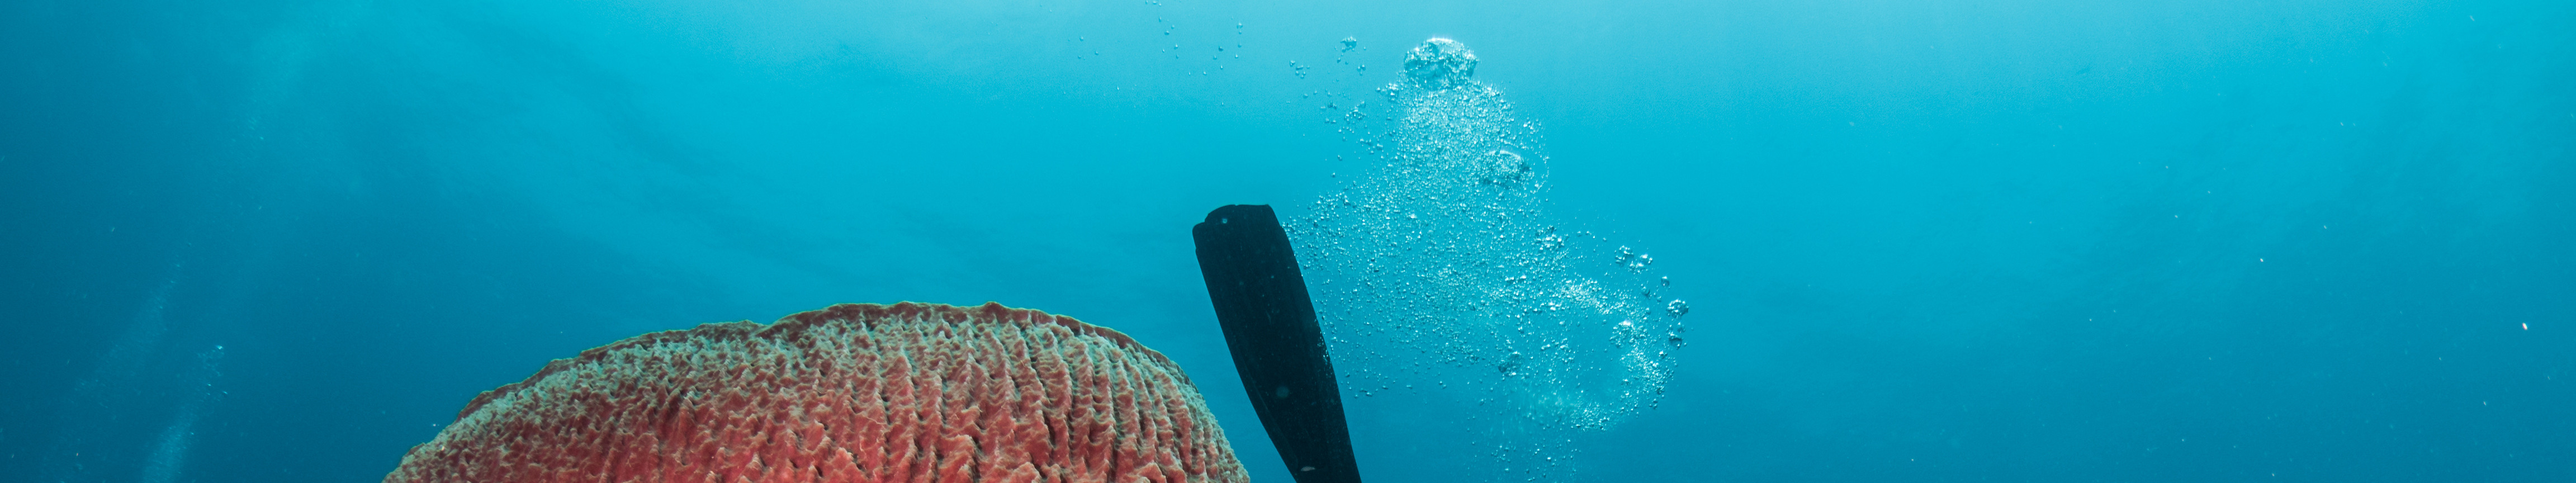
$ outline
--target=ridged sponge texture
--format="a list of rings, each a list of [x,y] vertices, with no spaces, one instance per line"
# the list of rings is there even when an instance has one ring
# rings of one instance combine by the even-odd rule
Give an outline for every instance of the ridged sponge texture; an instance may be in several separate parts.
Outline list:
[[[1120,333],[1065,317],[991,304],[971,308],[907,302],[893,305],[845,304],[789,316],[771,324],[719,323],[634,337],[554,361],[526,380],[482,393],[435,439],[412,448],[386,483],[686,482],[697,483],[874,482],[901,483],[1165,483],[1244,482],[1249,480],[1195,388],[1175,363]]]

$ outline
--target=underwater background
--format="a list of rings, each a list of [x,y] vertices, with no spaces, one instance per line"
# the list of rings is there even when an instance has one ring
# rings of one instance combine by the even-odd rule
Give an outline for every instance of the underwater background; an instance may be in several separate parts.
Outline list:
[[[1639,343],[1660,344],[1653,388],[1594,420],[1499,417],[1561,410],[1542,399],[1492,399],[1433,386],[1452,376],[1507,380],[1515,365],[1424,364],[1402,344],[1472,342],[1473,316],[1359,332],[1334,325],[1359,464],[1373,481],[2576,481],[2576,151],[2576,3],[2545,1],[1644,1],[1622,2],[818,1],[18,1],[0,4],[0,406],[0,482],[375,482],[479,392],[525,378],[548,360],[649,331],[775,317],[843,302],[1006,303],[1111,326],[1168,355],[1194,376],[1256,482],[1289,482],[1239,387],[1192,255],[1188,227],[1219,204],[1268,203],[1294,221],[1358,219],[1330,202],[1355,193],[1403,199],[1404,146],[1501,139],[1407,128],[1397,110],[1407,51],[1430,38],[1455,39],[1480,59],[1472,78],[1510,101],[1510,159],[1525,160],[1548,226],[1589,237],[1592,263],[1623,249],[1652,256],[1651,272],[1564,270],[1570,278],[1654,283]],[[1550,370],[1616,372],[1624,354],[1586,344]],[[1366,241],[1364,231],[1299,233],[1302,248]],[[1322,311],[1420,311],[1362,296]]]

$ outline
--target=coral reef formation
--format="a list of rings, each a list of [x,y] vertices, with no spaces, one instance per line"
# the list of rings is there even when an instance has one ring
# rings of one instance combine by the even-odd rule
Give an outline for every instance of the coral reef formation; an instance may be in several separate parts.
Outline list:
[[[1061,316],[991,304],[971,308],[907,302],[893,305],[845,304],[789,316],[771,324],[729,322],[633,337],[554,361],[527,380],[482,393],[436,438],[414,448],[385,482],[708,482],[1009,482],[1197,483],[1249,481],[1191,382],[1172,361],[1115,331]]]

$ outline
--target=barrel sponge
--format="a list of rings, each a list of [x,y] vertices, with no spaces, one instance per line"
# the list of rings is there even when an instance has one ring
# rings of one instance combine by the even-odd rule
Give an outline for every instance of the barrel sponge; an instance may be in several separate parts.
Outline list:
[[[907,302],[893,305],[844,304],[789,316],[771,324],[728,322],[637,336],[553,361],[527,380],[482,393],[440,435],[411,449],[386,483],[690,482],[1129,483],[1245,482],[1249,480],[1192,384],[1173,361],[1118,332],[1065,317],[990,303],[973,308]]]

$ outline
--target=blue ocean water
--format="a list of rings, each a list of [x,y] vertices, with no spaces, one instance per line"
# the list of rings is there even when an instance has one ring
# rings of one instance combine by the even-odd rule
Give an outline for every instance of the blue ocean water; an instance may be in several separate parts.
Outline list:
[[[1289,482],[1238,388],[1192,255],[1188,227],[1219,204],[1269,203],[1297,221],[1331,217],[1331,200],[1411,161],[1391,155],[1406,52],[1431,37],[1462,41],[1529,137],[1508,148],[1545,176],[1544,217],[1572,233],[1653,256],[1652,274],[1569,272],[1575,278],[1658,280],[1653,299],[1690,302],[1652,402],[1594,426],[1516,418],[1547,406],[1440,387],[1455,364],[1410,371],[1406,355],[1344,359],[1345,384],[1423,385],[1345,394],[1361,465],[1371,481],[2576,481],[2576,135],[2576,3],[2364,1],[1715,1],[1666,2],[770,1],[149,2],[20,0],[0,7],[0,478],[0,482],[374,482],[478,392],[522,379],[548,360],[647,331],[778,316],[841,302],[1003,303],[1077,317],[1129,333],[1191,371],[1257,482]],[[1570,371],[1621,365],[1613,350],[1554,358]],[[1439,342],[1471,318],[1405,328]]]

